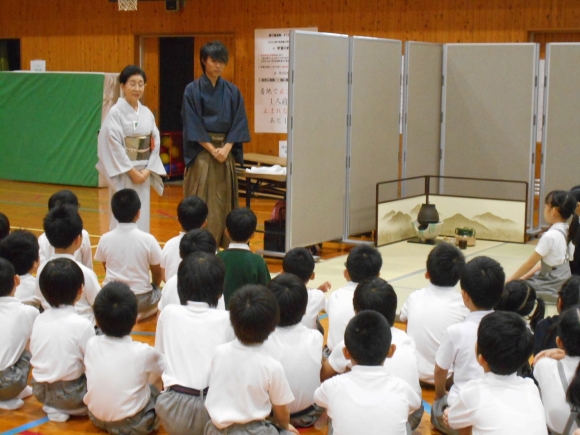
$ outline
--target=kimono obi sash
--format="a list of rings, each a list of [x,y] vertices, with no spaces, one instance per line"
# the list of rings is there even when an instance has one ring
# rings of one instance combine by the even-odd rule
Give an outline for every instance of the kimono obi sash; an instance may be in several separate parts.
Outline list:
[[[125,147],[126,153],[130,161],[145,161],[149,159],[151,152],[151,137],[149,134],[148,136],[132,137],[124,137]]]
[[[225,133],[216,133],[208,132],[209,138],[210,136],[210,141],[214,147],[219,148],[223,147],[225,144],[227,134]]]

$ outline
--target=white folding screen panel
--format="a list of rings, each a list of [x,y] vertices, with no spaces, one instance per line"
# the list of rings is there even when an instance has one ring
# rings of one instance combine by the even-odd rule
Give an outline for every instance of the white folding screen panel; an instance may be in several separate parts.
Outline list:
[[[529,182],[528,197],[528,221],[531,228],[533,220],[533,162],[535,158],[535,122],[537,90],[538,45],[531,43],[513,44],[448,44],[444,46],[443,65],[443,92],[442,97],[443,119],[441,134],[442,158],[440,168],[440,175],[451,176],[524,181]],[[521,191],[507,189],[501,192],[476,192],[476,196],[509,199],[521,198]],[[441,182],[443,194],[461,194],[452,188],[446,190]]]
[[[580,87],[580,43],[552,43],[547,45],[546,56],[546,72],[544,94],[544,120],[542,144],[543,161],[540,194],[540,205],[542,206],[545,195],[553,190],[568,190],[572,187],[580,184]],[[547,224],[540,211],[541,224]]]
[[[305,246],[342,238],[344,226],[344,205],[346,178],[346,154],[348,87],[348,57],[349,45],[348,36],[342,35],[301,31],[290,31],[290,68],[289,101],[290,123],[288,135],[287,217],[286,226],[286,250],[299,246]]]
[[[374,230],[376,218],[376,183],[398,177],[399,124],[401,97],[401,63],[402,41],[354,36],[350,38],[350,60],[349,117],[347,162],[346,213],[344,238],[354,235]]]
[[[440,165],[441,111],[442,73],[443,45],[439,44],[408,41],[405,46],[403,129],[403,151],[402,178],[407,178],[428,175],[439,175]],[[406,191],[406,185],[403,183],[403,193],[414,194]]]

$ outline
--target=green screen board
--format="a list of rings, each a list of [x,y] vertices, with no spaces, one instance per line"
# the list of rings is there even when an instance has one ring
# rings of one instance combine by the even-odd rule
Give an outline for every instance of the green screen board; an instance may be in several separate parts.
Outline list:
[[[95,167],[97,160],[97,135],[101,124],[104,78],[102,74],[48,73],[26,73],[0,72],[0,179],[84,186],[98,186],[98,173]]]

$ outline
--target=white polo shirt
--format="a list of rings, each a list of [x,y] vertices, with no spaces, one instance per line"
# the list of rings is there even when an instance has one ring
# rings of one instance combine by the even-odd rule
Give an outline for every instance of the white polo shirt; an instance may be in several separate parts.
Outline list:
[[[532,380],[519,377],[515,373],[505,376],[498,375],[488,372],[478,379],[470,381],[464,385],[454,403],[450,406],[448,415],[450,427],[456,429],[472,426],[472,435],[510,435],[515,434],[538,435],[547,435],[546,422],[544,411],[538,390]]]
[[[95,261],[106,262],[106,275],[103,285],[113,281],[120,281],[126,283],[136,295],[145,294],[152,290],[150,271],[150,265],[159,265],[161,261],[161,249],[156,239],[150,234],[140,230],[135,223],[119,223],[117,227],[101,237],[95,255]]]
[[[334,435],[350,435],[354,434],[375,435],[407,435],[406,427],[409,414],[418,409],[421,404],[421,399],[407,384],[396,376],[387,374],[382,367],[355,365],[350,372],[327,380],[315,391],[315,402],[328,410],[328,415],[332,420]]]
[[[329,323],[329,328],[327,342],[328,348],[332,351],[340,341],[344,340],[344,333],[347,325],[351,318],[355,316],[353,305],[353,300],[354,292],[358,284],[354,282],[350,281],[343,287],[338,289],[330,294],[326,303],[326,311],[328,315]]]
[[[316,321],[321,311],[325,308],[326,300],[324,293],[318,289],[308,289],[308,301],[306,311],[301,321],[302,324],[308,328],[313,329],[317,329]]]
[[[415,392],[420,397],[422,397],[422,391],[419,382],[419,378],[417,366],[416,350],[414,341],[403,331],[395,327],[391,327],[392,342],[396,347],[395,352],[391,358],[387,358],[383,365],[385,372],[397,376],[407,383]],[[344,373],[347,369],[352,367],[352,363],[344,357],[343,350],[345,346],[343,339],[335,348],[328,359],[330,366],[338,373]]]
[[[94,326],[95,322],[94,315],[92,308],[97,295],[101,289],[96,274],[81,263],[75,260],[73,256],[68,254],[55,254],[48,260],[52,260],[58,258],[67,258],[76,262],[83,272],[85,284],[83,288],[81,297],[74,306],[78,314],[90,321]],[[46,263],[40,265],[37,271],[35,290],[36,295],[44,309],[49,310],[50,306],[42,294],[39,285],[39,277],[46,264]]]
[[[229,319],[229,312],[210,308],[207,303],[189,301],[185,306],[172,304],[166,307],[161,313],[158,320],[155,343],[155,348],[166,356],[166,368],[162,376],[164,388],[177,385],[200,390],[208,388],[211,363],[216,347],[235,339],[235,335]]]
[[[45,382],[68,381],[77,379],[85,372],[84,359],[87,343],[95,334],[93,324],[78,314],[73,306],[60,307],[48,309],[38,316],[34,323],[30,343],[32,373],[33,378],[38,382]]]
[[[210,386],[205,405],[214,425],[220,429],[227,427],[235,423],[245,424],[251,421],[267,419],[271,412],[271,405],[286,405],[292,402],[294,398],[285,376],[283,366],[268,354],[262,345],[245,346],[237,340],[218,346],[213,358],[209,382]]]
[[[550,429],[558,433],[563,433],[568,419],[570,415],[570,408],[566,400],[566,394],[561,382],[557,366],[557,361],[550,358],[543,358],[535,364],[534,371],[534,377],[539,385],[542,400],[544,405],[547,424]],[[565,376],[569,384],[574,376],[580,361],[580,357],[575,357],[565,356],[561,361],[563,365]],[[572,431],[578,428],[575,422],[572,426]]]
[[[33,323],[39,314],[38,310],[31,306],[23,304],[17,297],[6,296],[0,298],[0,331],[3,331],[0,335],[0,371],[4,370],[14,365],[19,359],[25,349],[32,332]]]
[[[288,405],[290,414],[306,409],[314,403],[314,392],[320,385],[320,374],[322,359],[323,337],[319,331],[311,329],[300,323],[295,325],[286,327],[277,327],[264,344],[264,348],[271,356],[282,364],[288,382],[295,400]]]
[[[76,261],[81,263],[91,270],[93,270],[93,264],[90,238],[87,231],[83,229],[82,232],[82,242],[80,247],[74,252],[74,258]],[[55,252],[54,247],[50,244],[44,232],[38,237],[39,251],[39,264],[42,264],[53,258]]]
[[[439,367],[446,370],[453,368],[454,374],[454,383],[449,393],[448,400],[449,405],[452,405],[462,387],[469,381],[480,378],[483,374],[483,370],[476,360],[476,354],[475,347],[477,340],[477,332],[479,324],[483,317],[493,311],[476,311],[468,314],[463,322],[452,325],[448,327],[436,355],[436,362]]]
[[[166,242],[162,250],[161,263],[161,267],[165,269],[165,283],[172,277],[176,275],[178,270],[179,265],[182,259],[181,259],[179,251],[179,247],[181,240],[186,233],[182,231],[179,235],[172,238]]]
[[[15,292],[14,296],[22,302],[35,307],[40,307],[40,300],[36,294],[35,290],[36,286],[36,277],[29,273],[20,276],[20,283]]]
[[[158,304],[158,310],[161,311],[167,306],[172,304],[181,305],[178,292],[177,285],[177,275],[172,276],[164,286],[162,291],[162,295],[160,300]],[[225,310],[225,301],[222,293],[222,296],[218,299],[217,308],[219,310]]]
[[[161,375],[165,368],[164,356],[152,347],[144,343],[133,341],[129,335],[121,338],[105,336],[97,336],[90,339],[87,344],[85,360],[87,383],[87,393],[83,400],[91,413],[100,420],[109,422],[121,420],[134,415],[143,409],[150,399],[149,375]]]
[[[419,376],[422,381],[433,384],[434,380],[435,357],[446,330],[450,325],[463,321],[469,312],[462,299],[461,295],[452,287],[440,287],[429,283],[428,287],[415,291],[408,297],[401,310],[400,317],[401,321],[407,322],[407,334],[415,341],[417,352],[417,363],[419,371]]]
[[[569,229],[569,225],[566,223],[556,223],[551,226],[549,230],[541,236],[535,249],[535,250],[542,258],[545,263],[552,267],[560,265],[564,263],[567,250],[569,250],[569,259],[573,258],[574,252],[574,246],[571,242],[569,247],[567,241],[567,237]]]

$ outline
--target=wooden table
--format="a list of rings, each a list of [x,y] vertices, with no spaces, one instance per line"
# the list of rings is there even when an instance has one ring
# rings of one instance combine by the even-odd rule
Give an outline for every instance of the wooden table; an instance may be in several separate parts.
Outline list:
[[[246,180],[246,207],[250,209],[251,199],[252,195],[264,188],[268,189],[273,194],[285,197],[286,175],[262,174],[258,174],[246,172],[246,168],[250,168],[253,166],[268,166],[279,165],[286,168],[287,159],[282,157],[268,155],[255,153],[244,153],[244,167],[238,167],[238,179]],[[254,182],[251,180],[257,180]]]

